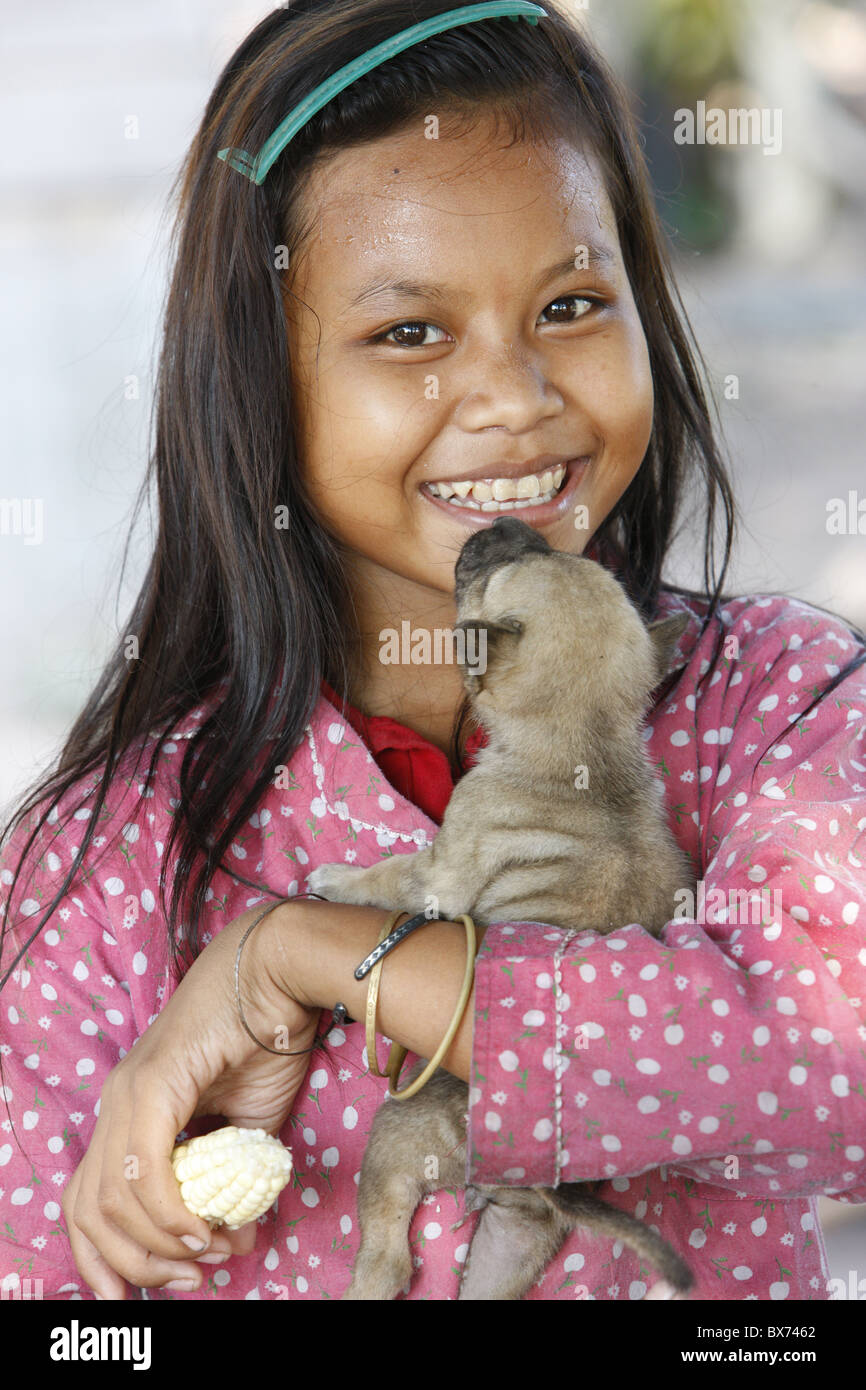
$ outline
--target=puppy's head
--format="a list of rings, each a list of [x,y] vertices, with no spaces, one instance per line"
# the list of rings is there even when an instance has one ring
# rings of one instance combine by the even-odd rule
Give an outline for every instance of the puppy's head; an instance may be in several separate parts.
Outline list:
[[[489,727],[499,718],[561,717],[566,710],[582,711],[583,715],[638,723],[648,704],[651,693],[667,672],[677,639],[689,620],[682,614],[647,627],[615,578],[599,564],[587,558],[553,550],[539,534],[515,517],[501,517],[490,527],[476,532],[463,546],[454,572],[458,627],[465,635],[465,660],[461,662],[465,685],[480,720]]]

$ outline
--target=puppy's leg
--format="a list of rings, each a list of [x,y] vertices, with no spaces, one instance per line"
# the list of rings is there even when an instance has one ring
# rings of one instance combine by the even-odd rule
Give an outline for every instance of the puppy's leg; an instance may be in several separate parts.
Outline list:
[[[365,1156],[358,1198],[358,1214],[362,1240],[353,1270],[352,1282],[342,1298],[349,1301],[373,1300],[390,1301],[409,1283],[412,1272],[412,1260],[408,1243],[408,1230],[414,1210],[429,1187],[417,1173],[382,1170],[378,1162],[369,1167]]]
[[[417,904],[416,911],[424,906],[423,898],[431,891],[427,883],[430,853],[428,849],[411,855],[394,855],[366,868],[337,863],[324,864],[315,869],[308,877],[307,882],[311,890],[333,900],[356,905],[395,908]]]
[[[444,1187],[462,1187],[465,1179],[465,1113],[467,1088],[456,1078],[440,1070],[417,1095],[404,1102],[385,1101],[375,1117],[364,1156],[358,1192],[358,1212],[361,1242],[346,1300],[391,1300],[410,1282],[412,1262],[407,1233],[417,1204],[425,1195]],[[409,1075],[414,1077],[424,1064],[422,1059]]]
[[[477,1195],[470,1200],[474,1209],[483,1204],[484,1208],[473,1238],[458,1300],[520,1300],[539,1278],[564,1241],[573,1223],[540,1197],[534,1189],[491,1188],[475,1190]]]

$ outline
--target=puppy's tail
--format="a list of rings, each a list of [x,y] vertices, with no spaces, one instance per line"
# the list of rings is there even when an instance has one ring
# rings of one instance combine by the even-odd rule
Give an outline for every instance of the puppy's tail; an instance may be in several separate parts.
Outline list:
[[[542,1188],[536,1189],[551,1206],[574,1224],[622,1241],[660,1272],[677,1293],[686,1293],[694,1285],[694,1277],[689,1267],[667,1242],[660,1235],[637,1219],[588,1194],[584,1184],[563,1184],[556,1188]]]

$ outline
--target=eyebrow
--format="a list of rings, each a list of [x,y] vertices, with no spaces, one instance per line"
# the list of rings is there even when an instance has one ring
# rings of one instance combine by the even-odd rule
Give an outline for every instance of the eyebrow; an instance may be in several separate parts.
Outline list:
[[[459,292],[438,284],[408,279],[380,279],[366,283],[348,302],[349,307],[356,307],[374,298],[387,295],[418,299],[426,299],[440,302],[465,303],[469,296],[463,291]],[[538,292],[575,269],[576,256],[572,255],[559,261],[542,272],[531,287],[533,292]],[[606,248],[586,243],[578,243],[576,247],[585,247],[588,268],[608,270],[615,264],[616,258],[613,252]]]

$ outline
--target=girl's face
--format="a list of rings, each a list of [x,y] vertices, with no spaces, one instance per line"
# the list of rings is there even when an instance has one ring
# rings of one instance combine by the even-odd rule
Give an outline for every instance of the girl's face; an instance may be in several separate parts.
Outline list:
[[[566,140],[503,147],[488,116],[469,133],[448,133],[444,119],[434,139],[429,118],[400,132],[327,158],[314,168],[302,192],[301,213],[309,232],[285,287],[299,442],[309,495],[324,524],[344,545],[358,597],[380,607],[386,595],[395,618],[423,607],[453,591],[456,555],[469,534],[509,511],[535,528],[557,549],[580,553],[635,475],[649,442],[654,399],[646,344],[620,252],[614,218],[597,164]]]

